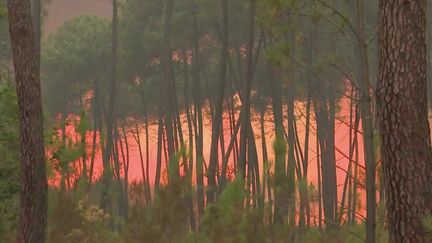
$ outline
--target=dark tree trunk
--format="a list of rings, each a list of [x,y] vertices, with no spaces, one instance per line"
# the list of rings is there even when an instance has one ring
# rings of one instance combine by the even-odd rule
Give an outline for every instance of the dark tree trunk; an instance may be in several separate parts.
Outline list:
[[[380,0],[379,52],[379,74],[377,92],[378,121],[381,141],[381,149],[385,182],[388,223],[391,242],[431,242],[422,220],[431,215],[432,189],[432,161],[427,101],[427,56],[426,33],[426,0],[409,1],[401,0]]]
[[[95,112],[95,108],[92,109],[94,109],[93,118],[93,123],[92,142],[92,148],[90,156],[90,165],[88,177],[88,183],[89,183],[88,187],[90,190],[93,177],[93,173],[94,169],[95,157],[97,144],[97,118]],[[94,105],[92,106],[95,107]]]
[[[246,175],[247,159],[248,138],[250,122],[250,107],[251,109],[250,100],[250,96],[253,77],[253,57],[255,29],[255,12],[256,0],[249,0],[249,31],[246,58],[246,78],[244,79],[242,93],[241,92],[242,108],[241,124],[240,139],[240,149],[239,166],[237,176],[240,176],[240,179],[244,180]]]
[[[336,225],[337,203],[337,191],[336,168],[334,140],[334,111],[335,101],[331,96],[330,98],[325,98],[314,102],[314,108],[316,116],[317,130],[317,138],[319,142],[321,161],[322,191],[322,197],[325,222],[326,226],[333,227]]]
[[[128,212],[127,211],[126,201],[124,195],[124,189],[121,177],[121,169],[119,155],[118,142],[120,138],[119,137],[117,126],[117,122],[114,127],[113,136],[114,141],[113,144],[113,156],[114,166],[115,170],[117,191],[116,193],[117,199],[117,203],[119,216],[126,220]]]
[[[99,133],[99,144],[101,148],[101,151],[102,157],[105,153],[104,142],[102,134],[103,134],[103,128],[102,113],[103,109],[102,104],[99,83],[99,82],[96,78],[94,85],[94,93],[93,106],[94,130],[93,137],[92,154],[89,175],[89,191],[90,193],[93,181],[94,166],[97,146],[96,139],[97,141],[97,133]]]
[[[116,94],[117,72],[117,64],[118,34],[118,7],[117,0],[113,0],[112,5],[112,30],[111,63],[111,73],[110,94],[108,104],[108,110],[106,118],[106,139],[105,150],[103,156],[103,171],[102,180],[103,186],[101,194],[101,200],[100,205],[103,210],[107,209],[107,205],[109,205],[109,195],[111,180],[112,180],[110,160],[113,150],[114,145],[113,130],[115,122],[115,112]]]
[[[275,130],[275,140],[274,144],[275,162],[275,170],[274,199],[275,203],[274,208],[274,217],[275,223],[279,223],[282,224],[283,218],[287,216],[288,212],[286,205],[288,201],[287,187],[285,186],[286,182],[286,142],[284,136],[283,116],[282,103],[282,88],[281,81],[276,79],[273,74],[273,71],[269,63],[269,75],[271,80],[272,102],[273,114]]]
[[[39,71],[40,73],[40,68],[41,48],[41,38],[42,34],[41,29],[42,31],[41,24],[42,6],[41,1],[43,0],[32,0],[32,14],[33,26],[35,35],[36,57],[39,67]]]
[[[149,131],[149,125],[148,114],[146,110],[145,112],[145,137],[146,157],[146,181],[147,193],[148,193],[147,197],[151,202],[151,195],[150,176],[150,171],[149,173],[150,168],[150,164],[149,137],[150,136]]]
[[[304,186],[305,186],[304,191],[304,198],[305,198],[303,207],[305,208],[306,225],[309,227],[311,226],[310,221],[310,206],[309,193],[308,176],[309,154],[309,147],[310,131],[311,109],[311,100],[310,93],[308,90],[308,94],[306,104],[306,117],[305,132],[304,151],[303,164],[302,162],[303,168],[303,179],[305,183]],[[309,90],[309,86],[308,84],[308,88]]]
[[[288,191],[287,189],[288,194],[288,198],[289,218],[289,223],[291,226],[295,226],[296,210],[296,205],[295,182],[295,167],[296,161],[294,153],[295,153],[294,148],[295,141],[294,124],[294,99],[292,94],[287,94],[287,106],[288,134],[287,140],[288,148],[288,162],[287,167]]]
[[[264,172],[268,166],[268,155],[266,138],[265,123],[265,116],[266,110],[264,109],[260,111],[260,121],[261,141],[262,154],[263,164],[263,169],[264,167],[263,176],[263,183],[262,181],[263,187],[263,195],[265,196],[266,185],[266,181],[267,181],[266,175]]]
[[[238,141],[237,136],[239,129],[240,131],[241,119],[241,115],[240,113],[239,120],[233,129],[231,136],[230,142],[227,149],[226,153],[223,156],[222,167],[219,186],[220,187],[220,191],[222,191],[227,181],[227,175],[226,175],[228,167],[228,162],[232,151],[235,147],[236,142]],[[234,154],[234,164],[236,156],[234,152]],[[231,119],[234,120],[234,114]],[[230,125],[234,127],[234,124]],[[235,121],[232,122],[235,123]]]
[[[353,186],[353,190],[352,195],[353,195],[351,208],[352,212],[351,213],[352,225],[355,225],[357,221],[357,207],[358,197],[357,193],[359,182],[358,178],[359,172],[359,148],[357,134],[355,134],[355,156],[354,160],[355,168],[354,166]]]
[[[163,126],[164,128],[162,113],[163,112],[159,111],[158,126],[158,130],[157,149],[157,154],[156,169],[155,176],[154,189],[156,194],[159,190],[160,184],[161,171],[162,163],[162,157],[163,141],[164,131]],[[162,105],[162,101],[160,104]]]
[[[143,181],[143,188],[145,199],[145,200],[148,204],[150,202],[150,198],[149,197],[150,193],[148,192],[147,183],[147,176],[146,169],[144,163],[144,158],[142,150],[141,138],[140,134],[140,130],[137,123],[136,125],[135,123],[135,134],[134,132],[132,133],[138,146],[139,156],[140,160],[141,170]]]
[[[81,176],[84,183],[87,183],[88,172],[87,171],[87,145],[86,141],[87,129],[85,126],[82,126],[80,133],[80,143],[82,155],[82,174]],[[82,114],[83,115],[79,118],[81,119],[80,122],[85,122],[83,121],[87,119],[86,117],[86,113],[83,109]]]
[[[317,185],[318,193],[317,191],[318,196],[317,200],[318,204],[318,225],[320,230],[322,230],[323,217],[322,194],[322,185],[321,166],[321,153],[320,149],[318,135],[316,138],[316,151],[317,155],[316,159],[317,163],[317,167],[318,187]]]
[[[218,91],[215,107],[215,112],[213,116],[212,123],[212,135],[210,151],[210,158],[208,178],[208,184],[207,199],[209,203],[213,202],[215,197],[216,187],[216,170],[218,162],[218,148],[219,136],[221,128],[223,111],[223,103],[225,90],[227,66],[228,52],[228,11],[227,0],[221,0],[222,18],[222,32],[221,41],[222,45],[221,50],[221,57],[220,64],[221,62],[220,77]]]
[[[200,69],[200,58],[199,41],[197,13],[197,8],[194,1],[192,12],[193,18],[193,34],[194,44],[192,62],[193,93],[194,105],[194,119],[195,147],[196,154],[195,159],[196,163],[197,197],[198,217],[200,218],[204,213],[204,192],[203,165],[204,161],[203,152],[203,129],[201,92]]]
[[[178,161],[174,161],[175,149],[175,128],[174,128],[176,120],[175,115],[175,108],[176,104],[172,101],[175,97],[173,93],[174,89],[174,84],[172,62],[172,44],[171,40],[172,34],[172,22],[173,4],[173,0],[166,0],[164,19],[163,50],[161,60],[163,76],[163,96],[165,99],[164,108],[164,112],[166,136],[168,155],[168,161],[170,165],[168,169],[170,172],[168,178],[171,182],[173,178],[178,176],[175,172],[178,165]]]
[[[149,170],[150,159],[149,156],[149,123],[147,105],[146,97],[144,91],[143,85],[140,86],[140,91],[143,103],[144,118],[145,132],[145,138],[146,156],[145,154],[146,159],[145,178],[143,173],[143,181],[145,189],[146,193],[147,192],[146,196],[146,200],[151,201],[151,192]],[[139,134],[137,134],[138,138],[140,144],[140,139]],[[142,149],[141,146],[138,148]]]
[[[184,164],[184,172],[188,185],[188,191],[186,200],[188,205],[189,223],[191,229],[195,229],[195,220],[193,200],[192,196],[193,194],[192,184],[193,162],[193,143],[194,145],[193,135],[192,116],[190,111],[189,90],[189,75],[188,58],[186,50],[183,50],[183,59],[185,80],[184,93],[185,107],[185,111],[187,120],[188,130],[188,152],[183,162]],[[186,154],[186,151],[183,153]]]
[[[119,137],[118,139],[120,146],[122,157],[123,164],[124,178],[123,193],[125,201],[125,210],[126,216],[128,215],[129,207],[129,194],[128,190],[129,186],[129,175],[128,177],[129,171],[129,146],[127,138],[127,134],[124,125],[122,127],[122,133],[124,141],[124,145],[123,143],[121,135],[120,137],[120,133],[117,128],[117,133]]]
[[[375,242],[376,209],[375,211],[376,203],[376,171],[375,154],[373,142],[373,132],[371,104],[369,68],[368,49],[364,23],[365,21],[364,16],[365,4],[363,0],[356,0],[357,9],[357,16],[356,25],[358,41],[357,47],[358,51],[358,77],[360,97],[359,104],[361,113],[361,117],[363,132],[364,150],[366,170],[366,242],[371,243]]]
[[[21,182],[20,205],[19,222],[17,228],[17,242],[22,243],[45,242],[47,218],[47,180],[44,149],[43,120],[40,79],[39,64],[37,50],[31,16],[31,5],[29,0],[8,0],[9,26],[9,31],[11,40],[16,82],[16,90],[18,99],[19,115],[18,113],[20,132],[19,130],[21,149]]]

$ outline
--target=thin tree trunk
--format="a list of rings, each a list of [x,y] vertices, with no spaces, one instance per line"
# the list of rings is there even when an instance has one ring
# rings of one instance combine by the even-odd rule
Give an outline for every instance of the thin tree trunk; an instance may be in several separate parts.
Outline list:
[[[231,135],[230,143],[224,156],[223,155],[222,170],[221,175],[219,181],[220,191],[222,191],[227,181],[227,176],[226,174],[227,172],[230,155],[233,149],[235,149],[235,145],[238,139],[237,138],[238,131],[240,130],[241,120],[241,115],[240,113],[239,119],[236,124],[233,132]],[[236,157],[235,153],[234,155],[234,159]]]
[[[353,156],[357,140],[357,132],[359,124],[359,117],[357,113],[357,105],[355,110],[354,107],[354,103],[353,98],[350,103],[350,109],[349,140],[349,144],[348,167],[346,176],[344,182],[342,193],[342,199],[339,213],[339,217],[338,221],[342,224],[343,217],[345,209],[345,203],[347,196],[348,198],[347,208],[346,212],[348,220],[349,221],[351,210],[351,196],[350,190],[351,186],[350,185],[353,177],[352,172]],[[351,92],[351,97],[354,97],[354,89]],[[355,121],[353,120],[355,117]],[[354,132],[354,137],[353,135]]]
[[[148,204],[150,201],[149,194],[147,186],[146,171],[144,163],[144,156],[143,156],[141,140],[140,131],[138,125],[139,124],[135,124],[135,132],[134,137],[136,142],[137,142],[139,154],[141,169],[142,176],[143,180],[143,187],[145,196],[145,200]]]
[[[302,237],[306,223],[306,220],[308,220],[307,210],[309,202],[308,195],[307,167],[307,162],[305,166],[304,154],[301,146],[297,126],[297,122],[294,116],[292,120],[294,132],[294,137],[295,141],[294,145],[297,164],[297,179],[300,201],[299,220],[298,224],[300,233],[299,236],[300,240],[302,240],[301,236]],[[306,133],[307,137],[310,129],[306,127]],[[306,125],[308,126],[309,121],[306,121]],[[309,148],[306,144],[304,148]],[[304,140],[308,141],[308,137]],[[305,115],[308,117],[309,115]],[[307,153],[307,151],[304,152]]]
[[[275,202],[274,209],[274,219],[275,223],[279,224],[283,224],[283,219],[288,213],[286,205],[288,201],[287,187],[284,186],[286,179],[286,142],[284,136],[283,114],[282,105],[282,96],[281,92],[282,90],[281,81],[276,79],[273,74],[273,71],[269,63],[268,65],[268,70],[271,81],[272,101],[273,115],[274,119],[275,133],[274,149],[275,157],[275,167],[274,198]]]
[[[150,179],[150,175],[149,173],[150,167],[149,140],[149,135],[150,137],[149,131],[149,127],[148,114],[146,110],[145,115],[145,136],[146,136],[145,140],[146,154],[146,184],[148,196],[147,194],[147,196],[150,202],[151,200],[151,192]]]
[[[192,196],[193,192],[192,185],[193,161],[193,143],[194,145],[193,136],[192,117],[190,112],[189,89],[189,74],[187,50],[183,50],[183,59],[185,80],[184,93],[185,106],[185,111],[187,120],[188,130],[188,152],[185,151],[184,166],[184,172],[186,180],[188,184],[187,200],[189,217],[189,224],[191,229],[195,230],[195,220],[193,202]]]
[[[129,194],[128,190],[129,186],[129,148],[126,131],[124,125],[122,127],[122,131],[124,142],[124,146],[123,143],[122,139],[118,130],[117,128],[117,133],[119,137],[118,139],[120,146],[122,157],[123,164],[124,178],[124,186],[123,193],[125,201],[125,211],[126,219],[128,214],[129,208]]]
[[[309,188],[307,183],[308,175],[309,153],[309,141],[310,133],[311,105],[311,100],[310,91],[308,91],[308,93],[306,105],[306,116],[305,133],[304,150],[303,171],[303,176],[306,181],[305,196],[306,217],[307,221],[306,223],[309,228],[310,228],[311,224],[310,223],[311,216],[310,211]],[[309,86],[308,84],[308,88],[309,90]]]
[[[99,128],[99,143],[103,145],[102,138],[101,128],[102,126],[100,117],[99,104],[99,87],[98,82],[96,79],[94,82],[94,86],[93,109],[93,131],[92,148],[91,159],[89,173],[89,179],[88,192],[90,193],[93,181],[94,166],[97,147],[97,133]],[[103,155],[103,150],[102,153]]]
[[[241,96],[242,102],[242,113],[240,137],[240,153],[238,173],[237,176],[244,180],[246,175],[247,157],[247,147],[250,122],[250,98],[251,88],[253,77],[253,52],[254,46],[255,24],[255,9],[256,0],[249,0],[249,32],[246,59],[246,80],[245,78]]]
[[[175,157],[175,142],[176,138],[175,133],[176,133],[175,126],[175,104],[173,100],[175,97],[173,93],[174,89],[173,84],[174,84],[172,63],[172,45],[171,43],[172,27],[173,0],[166,0],[164,18],[163,49],[161,55],[161,59],[163,82],[161,95],[165,100],[163,108],[164,121],[166,136],[168,158],[166,162],[170,164],[167,168],[169,172],[168,180],[170,183],[173,179],[178,177],[178,169],[178,161],[174,161]]]
[[[316,116],[317,128],[317,136],[320,146],[322,186],[322,192],[323,206],[326,226],[331,227],[336,226],[336,209],[337,199],[336,169],[334,152],[334,102],[332,99],[322,98],[314,103],[314,108]]]
[[[111,171],[110,160],[112,154],[113,146],[113,127],[115,123],[115,108],[116,98],[117,68],[117,60],[118,38],[117,40],[118,32],[118,7],[117,0],[113,0],[112,5],[112,33],[111,66],[111,76],[110,93],[108,107],[108,113],[106,117],[106,123],[107,129],[105,150],[103,156],[103,183],[101,195],[101,201],[100,203],[101,209],[106,210],[110,200],[109,195],[111,181],[112,179],[110,171]]]
[[[296,161],[294,155],[295,151],[294,150],[295,137],[294,132],[293,120],[295,119],[294,114],[294,99],[291,94],[288,94],[287,101],[287,108],[288,116],[287,114],[288,124],[288,135],[287,139],[288,145],[288,163],[287,167],[288,183],[288,197],[289,219],[289,223],[292,227],[295,226],[295,210],[296,206],[295,183],[295,167]]]
[[[262,193],[263,201],[265,201],[266,194],[266,190],[267,190],[268,198],[268,203],[270,210],[268,211],[270,211],[268,215],[268,221],[267,223],[271,224],[272,222],[272,213],[271,209],[272,205],[271,184],[270,171],[270,167],[269,163],[267,145],[265,127],[265,110],[262,110],[260,115],[261,115],[260,119],[261,135],[262,142],[261,146],[262,146],[263,168],[263,178]]]
[[[357,135],[358,131],[355,131],[354,139],[355,147],[355,157],[354,162],[355,166],[354,168],[353,187],[353,191],[352,196],[353,194],[352,203],[352,208],[351,206],[352,213],[351,217],[352,221],[351,224],[355,226],[357,219],[357,201],[358,197],[357,193],[359,181],[358,182],[359,164],[359,148]]]
[[[316,158],[317,162],[317,166],[318,186],[318,221],[319,229],[322,230],[323,216],[322,210],[323,212],[322,205],[322,185],[321,166],[321,154],[319,142],[318,134],[316,134],[316,149],[317,156]]]
[[[194,129],[195,135],[196,166],[197,194],[197,198],[198,218],[202,217],[204,213],[204,190],[203,167],[204,160],[203,153],[203,133],[202,106],[201,93],[200,66],[200,55],[198,29],[197,11],[197,7],[194,0],[192,7],[193,23],[193,35],[194,43],[192,64],[193,78],[193,85],[194,113],[194,122],[196,125]]]
[[[164,117],[163,113],[164,101],[164,85],[162,84],[160,85],[159,86],[159,104],[160,108],[158,114],[158,129],[157,150],[157,160],[156,164],[155,181],[154,185],[155,193],[156,195],[159,191],[160,183],[161,172],[162,162],[162,156],[163,156],[162,152],[164,144]],[[159,82],[163,83],[163,77]]]
[[[86,140],[87,130],[88,128],[84,126],[81,126],[82,131],[79,131],[81,140],[80,142],[82,155],[82,178],[85,183],[87,183],[88,172],[87,171],[87,145]],[[80,118],[80,123],[84,123],[86,119],[86,112],[84,111],[82,111],[82,115]]]
[[[370,83],[369,74],[368,45],[365,34],[364,17],[364,1],[360,0],[356,0],[357,10],[357,18],[356,25],[358,40],[358,67],[360,100],[359,103],[360,107],[363,132],[364,150],[366,170],[366,242],[375,243],[376,207],[376,171],[375,154],[373,142],[373,131],[371,106]]]
[[[120,138],[118,133],[117,122],[114,127],[114,141],[113,146],[114,144],[114,149],[112,154],[114,163],[115,172],[117,179],[116,183],[117,187],[117,195],[119,215],[125,220],[127,219],[127,214],[128,214],[127,210],[126,201],[124,196],[123,185],[121,175],[120,162],[119,157],[118,142]]]
[[[210,157],[208,179],[207,201],[211,203],[215,200],[216,184],[216,169],[218,161],[218,148],[219,136],[221,128],[222,119],[223,111],[223,104],[225,89],[227,67],[228,51],[228,11],[227,0],[221,0],[222,19],[221,54],[221,62],[220,77],[217,96],[216,100],[215,109],[212,121],[212,136],[210,150]]]

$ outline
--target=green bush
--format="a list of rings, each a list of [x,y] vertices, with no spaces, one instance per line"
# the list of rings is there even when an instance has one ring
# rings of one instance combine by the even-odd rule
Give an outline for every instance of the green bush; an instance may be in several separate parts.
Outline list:
[[[18,216],[18,210],[20,186],[19,177],[19,144],[17,108],[17,101],[14,87],[7,82],[3,83],[0,76],[0,242],[10,242],[15,236],[16,225]]]

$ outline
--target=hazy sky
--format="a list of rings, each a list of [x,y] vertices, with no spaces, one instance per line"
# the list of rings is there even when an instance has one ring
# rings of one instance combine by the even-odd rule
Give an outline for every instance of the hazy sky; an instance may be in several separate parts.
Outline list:
[[[110,17],[111,11],[110,0],[53,0],[48,6],[48,15],[45,24],[45,33],[47,34],[51,33],[63,23],[68,20],[74,17],[78,16],[82,14],[93,14]]]

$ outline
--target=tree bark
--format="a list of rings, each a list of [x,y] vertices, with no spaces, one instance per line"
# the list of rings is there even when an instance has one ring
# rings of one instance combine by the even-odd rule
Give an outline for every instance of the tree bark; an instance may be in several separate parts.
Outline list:
[[[165,99],[164,108],[164,112],[167,147],[168,153],[168,157],[167,162],[169,162],[170,166],[175,164],[178,168],[178,161],[173,161],[175,153],[175,130],[174,126],[175,120],[175,104],[172,100],[175,98],[173,93],[174,89],[173,84],[174,84],[172,68],[172,20],[173,4],[173,0],[166,0],[165,9],[164,20],[163,49],[162,53],[161,62],[163,74],[163,96]],[[171,181],[174,175],[177,177],[174,173],[169,173],[168,180]],[[168,168],[168,170],[177,169],[175,168]]]
[[[336,216],[337,212],[337,187],[336,168],[334,138],[334,123],[335,101],[333,97],[321,97],[319,100],[314,102],[314,108],[316,116],[317,132],[317,138],[319,142],[321,161],[322,191],[322,199],[324,214],[325,226],[332,227],[336,226],[337,220]]]
[[[39,72],[40,72],[40,68],[41,50],[41,35],[42,37],[41,30],[41,21],[42,7],[41,0],[32,0],[32,14],[33,24],[35,36],[36,56],[38,63]]]
[[[197,18],[198,12],[195,2],[192,7],[193,23],[193,34],[194,44],[192,60],[192,75],[193,81],[194,117],[193,122],[194,120],[195,147],[196,157],[195,155],[196,167],[197,198],[198,218],[204,215],[204,192],[203,165],[204,161],[203,152],[203,123],[201,90],[200,69],[200,56],[199,41],[198,26],[198,22]]]
[[[9,31],[11,40],[16,82],[16,90],[18,99],[19,115],[19,130],[21,149],[21,184],[19,220],[17,232],[17,242],[22,243],[45,242],[47,218],[47,180],[44,149],[43,120],[40,79],[38,56],[31,16],[31,7],[30,0],[8,0],[9,26]]]
[[[241,96],[242,104],[242,115],[241,119],[240,142],[240,149],[239,166],[237,176],[241,177],[240,179],[244,180],[246,175],[247,159],[248,138],[250,122],[250,107],[251,109],[250,100],[250,96],[253,77],[253,56],[255,29],[255,22],[256,0],[249,0],[249,32],[246,57],[246,78],[244,79],[242,92]],[[241,65],[238,66],[241,67]]]
[[[427,55],[426,32],[426,0],[409,1],[403,0],[380,0],[379,50],[379,74],[377,92],[378,121],[380,133],[383,168],[385,179],[388,219],[388,225],[391,242],[431,242],[422,220],[431,214],[432,161],[427,101]]]
[[[218,150],[219,134],[221,129],[223,110],[223,104],[225,89],[227,67],[228,51],[228,11],[227,0],[221,0],[222,20],[222,32],[221,41],[222,45],[221,50],[221,58],[220,62],[221,66],[217,100],[215,106],[215,112],[213,116],[212,125],[212,135],[210,151],[210,158],[208,180],[208,186],[207,199],[210,203],[214,201],[215,194],[216,190],[216,171],[218,160]]]
[[[118,7],[117,0],[113,0],[112,5],[112,23],[111,64],[111,73],[110,94],[108,104],[108,109],[106,119],[106,139],[105,150],[103,156],[103,174],[102,183],[103,183],[101,195],[101,200],[100,205],[103,210],[107,209],[107,205],[109,205],[108,199],[110,200],[109,196],[110,186],[112,178],[111,171],[110,159],[113,152],[114,142],[113,133],[115,121],[115,112],[116,94],[117,72],[117,64],[118,34]]]
[[[356,0],[357,14],[356,27],[358,39],[357,49],[358,61],[358,77],[360,97],[359,104],[361,115],[363,133],[364,149],[366,172],[366,242],[371,243],[375,243],[376,207],[376,171],[375,154],[373,142],[373,130],[371,104],[369,69],[368,48],[366,37],[364,22],[364,0]]]
[[[283,219],[288,214],[287,207],[283,206],[287,204],[288,198],[287,188],[284,186],[286,178],[286,142],[284,136],[283,116],[282,103],[282,95],[281,93],[282,89],[281,80],[276,80],[273,74],[273,71],[269,63],[268,67],[269,75],[271,80],[272,104],[275,132],[274,152],[275,154],[275,164],[274,203],[275,201],[274,210],[274,220],[278,223],[282,223]]]

